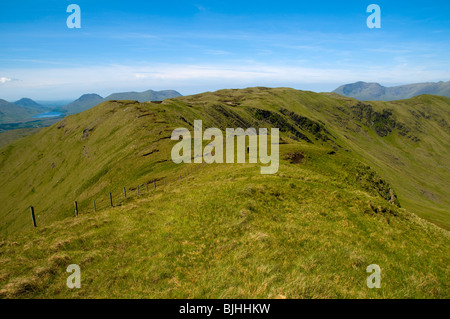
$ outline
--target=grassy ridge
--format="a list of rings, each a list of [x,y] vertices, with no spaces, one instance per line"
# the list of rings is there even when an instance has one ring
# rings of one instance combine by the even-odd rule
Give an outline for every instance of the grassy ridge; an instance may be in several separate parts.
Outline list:
[[[161,103],[139,103],[135,101],[110,101],[62,121],[0,149],[0,202],[0,298],[43,297],[128,297],[171,298],[175,297],[270,298],[449,298],[449,255],[449,168],[449,99],[431,96],[420,96],[409,100],[389,102],[362,102],[332,94],[319,94],[288,89],[249,88],[242,90],[227,90],[166,100]],[[177,126],[191,129],[195,119],[203,119],[203,127],[279,127],[281,132],[281,164],[277,174],[260,175],[260,164],[175,165],[169,157],[175,141],[170,140],[171,133]],[[72,263],[80,264],[82,271],[82,290],[69,290],[66,286],[66,267]],[[368,289],[366,267],[374,263],[380,265],[382,272],[382,289]],[[33,205],[37,211],[38,229],[32,229],[28,205]],[[159,182],[157,189],[146,192],[145,184],[154,180]],[[113,192],[116,207],[108,208],[108,192]],[[74,218],[73,200],[79,203],[80,217]],[[120,200],[125,185],[130,198]],[[194,173],[185,178],[179,178],[195,166]],[[141,186],[141,196],[136,196],[136,186]],[[93,198],[99,211],[92,211]],[[391,203],[393,189],[398,197]],[[441,228],[416,216],[427,218]]]
[[[284,109],[307,118],[314,124],[297,121],[299,130],[316,144],[331,146],[337,151],[351,151],[354,156],[368,164],[381,174],[394,188],[405,208],[445,228],[450,230],[450,171],[448,165],[450,161],[450,98],[424,95],[407,100],[388,102],[362,102],[332,94],[319,94],[283,88],[273,89],[251,88],[243,90],[225,90],[182,98],[183,104],[203,111],[195,115],[201,118],[211,114],[211,122],[218,127],[229,125],[248,125],[256,127],[262,124],[255,121],[255,116],[248,117],[249,109],[269,110],[274,114],[279,114]],[[282,128],[285,124],[269,116],[263,123]],[[218,106],[239,116],[238,118],[227,116],[218,111]],[[286,129],[287,135],[298,140],[305,141],[301,137],[297,138],[292,130]],[[288,124],[295,125],[295,118],[283,115]],[[324,123],[325,132],[316,126]],[[187,118],[189,123],[193,118]]]
[[[267,176],[259,175],[259,165],[205,165],[186,178],[117,207],[81,215],[11,237],[0,244],[0,296],[8,298],[27,297],[92,298],[362,298],[449,298],[448,271],[448,232],[426,222],[377,196],[365,191],[360,183],[350,183],[359,164],[348,155],[331,155],[323,149],[312,146],[282,145],[282,163],[278,174]],[[65,285],[67,275],[65,268],[72,263],[80,264],[82,274],[82,289],[69,290]],[[366,288],[366,267],[373,263],[380,265],[382,272],[382,289]],[[295,151],[306,155],[300,163],[292,164],[289,158]],[[318,162],[323,169],[318,171]]]
[[[87,203],[113,192],[119,192],[122,188],[177,174],[178,167],[170,161],[170,150],[173,144],[169,139],[172,129],[182,126],[192,130],[192,124],[195,119],[202,119],[204,127],[280,127],[284,142],[312,143],[332,148],[336,151],[348,151],[371,166],[393,186],[405,208],[445,228],[450,228],[449,207],[450,172],[446,164],[450,161],[449,98],[422,96],[403,101],[365,103],[331,94],[319,94],[286,89],[249,88],[242,90],[226,90],[166,100],[161,104],[129,101],[107,102],[80,114],[71,116],[36,134],[5,147],[0,152],[0,171],[4,177],[0,182],[0,199],[4,204],[0,212],[0,231],[4,233],[22,229],[28,225],[27,206],[34,205],[40,213],[40,217],[46,221],[56,220],[71,214],[74,200]]]

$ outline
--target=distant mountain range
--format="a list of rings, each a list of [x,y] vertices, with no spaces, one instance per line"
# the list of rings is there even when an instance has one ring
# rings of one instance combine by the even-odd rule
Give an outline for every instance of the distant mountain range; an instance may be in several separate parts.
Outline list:
[[[0,127],[0,131],[7,130],[18,127],[25,128],[30,126],[34,127],[39,126],[39,120],[33,119],[33,116],[51,111],[57,111],[69,115],[78,113],[91,108],[103,102],[113,100],[136,100],[140,102],[151,101],[159,101],[170,98],[181,96],[181,94],[174,90],[168,90],[158,91],[148,90],[143,92],[130,92],[114,93],[104,98],[97,94],[85,94],[76,100],[64,106],[56,107],[55,105],[51,106],[42,105],[31,99],[27,98],[23,98],[14,102],[9,102],[0,98],[0,125],[5,124],[5,127]],[[13,123],[23,123],[26,122],[29,124],[18,126],[9,124]],[[53,123],[46,120],[45,123]]]
[[[138,102],[153,101],[161,101],[166,99],[171,98],[182,96],[180,93],[174,90],[166,90],[158,91],[148,90],[143,92],[132,92],[114,93],[104,98],[105,101],[116,100],[137,100]]]
[[[89,110],[63,119],[59,123],[0,149],[0,299],[50,298],[164,298],[187,297],[264,298],[449,298],[450,162],[450,97],[423,95],[395,102],[374,101],[364,102],[332,93],[317,93],[286,88],[228,89],[182,97],[157,104],[122,101],[102,103]],[[202,120],[201,136],[206,128],[280,127],[276,140],[267,159],[279,169],[277,174],[261,174],[262,162],[249,163],[251,155],[244,157],[244,164],[195,164],[174,164],[170,155],[177,142],[170,139],[174,128],[186,127],[192,132],[194,120]],[[65,288],[64,267],[73,262],[82,264],[84,290],[80,296]],[[381,264],[383,275],[381,292],[366,288],[373,276],[365,272],[371,263]],[[29,205],[36,209],[37,229],[32,226]],[[220,142],[215,136],[215,148],[229,146],[219,131]],[[262,145],[260,136],[254,151],[261,161]],[[118,265],[125,265],[112,275],[108,271]],[[233,142],[233,151],[239,153],[240,143]],[[226,160],[215,151],[214,161]],[[200,142],[200,155],[207,150]]]
[[[100,95],[96,94],[85,94],[80,97],[74,101],[61,108],[61,109],[69,114],[74,114],[79,113],[103,102],[103,98]]]
[[[31,119],[34,115],[45,112],[50,110],[47,107],[43,106],[28,98],[23,98],[15,102],[9,102],[0,98],[0,123],[9,123],[22,122]]]
[[[359,82],[343,85],[334,90],[333,92],[341,95],[354,98],[360,100],[377,100],[390,101],[404,99],[408,99],[423,94],[427,94],[450,97],[450,81],[444,82],[432,82],[412,84],[390,87],[386,87],[376,83]]]
[[[97,94],[85,94],[76,100],[61,109],[68,114],[74,114],[79,113],[90,108],[99,104],[106,101],[117,100],[135,100],[139,102],[152,101],[161,101],[166,99],[171,98],[182,96],[180,93],[174,90],[168,90],[158,91],[149,90],[142,92],[130,92],[114,93],[104,98]]]
[[[43,112],[48,111],[48,108],[45,106],[38,103],[31,99],[27,98],[23,98],[15,102],[13,102],[13,104],[26,108],[33,110],[35,110],[38,112]]]

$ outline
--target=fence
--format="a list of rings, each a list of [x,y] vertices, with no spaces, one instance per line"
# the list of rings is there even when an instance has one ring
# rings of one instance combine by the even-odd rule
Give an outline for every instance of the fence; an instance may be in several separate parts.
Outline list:
[[[123,187],[120,191],[110,192],[94,199],[84,200],[82,202],[74,201],[73,202],[74,211],[73,216],[77,218],[79,214],[94,212],[111,207],[120,206],[125,203],[140,196],[151,194],[156,189],[182,180],[200,169],[205,163],[203,163],[196,165],[192,165],[183,170],[181,174],[171,178],[165,177],[150,180],[145,183],[137,183],[136,186]],[[37,223],[35,211],[35,206],[30,206],[31,217],[33,225],[33,227],[37,227]]]

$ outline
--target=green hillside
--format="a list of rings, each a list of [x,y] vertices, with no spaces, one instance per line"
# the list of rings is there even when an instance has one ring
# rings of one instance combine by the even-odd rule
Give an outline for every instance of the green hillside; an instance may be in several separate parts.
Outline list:
[[[250,88],[241,90],[224,90],[166,100],[161,103],[140,103],[133,101],[110,101],[73,116],[0,149],[0,220],[2,239],[0,243],[0,297],[173,297],[350,298],[448,298],[449,229],[450,225],[449,121],[450,98],[423,95],[409,100],[389,102],[362,102],[332,94],[320,94],[289,89]],[[194,119],[203,119],[203,127],[256,127],[279,127],[281,132],[281,166],[275,175],[260,175],[259,164],[175,164],[170,160],[172,130],[178,127],[192,128]],[[83,270],[83,289],[72,291],[65,288],[66,266],[76,262]],[[377,263],[383,270],[382,289],[368,289],[365,284],[367,265]],[[35,206],[38,228],[32,229],[29,205]],[[74,200],[78,202],[80,217],[74,218]],[[115,207],[110,209],[108,195],[111,191]],[[96,201],[97,212],[93,212],[92,200]],[[416,216],[424,217],[441,228]],[[128,198],[123,198],[123,186]]]
[[[28,108],[0,99],[0,124],[7,123],[12,123],[25,121],[30,120],[32,116],[40,112],[34,109]]]
[[[5,131],[1,131],[1,125],[0,128],[0,148],[1,148],[23,137],[28,136],[34,134],[40,130],[40,128],[26,128],[9,130]]]

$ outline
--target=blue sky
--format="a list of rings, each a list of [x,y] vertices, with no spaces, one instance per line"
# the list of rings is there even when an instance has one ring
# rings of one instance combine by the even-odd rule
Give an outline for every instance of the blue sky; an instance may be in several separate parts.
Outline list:
[[[147,1],[24,0],[18,1],[1,1],[0,9],[0,98],[14,100],[25,96],[36,99],[73,99],[84,93],[97,93],[104,96],[119,91],[155,89],[174,89],[185,95],[226,88],[236,88],[252,86],[283,86],[316,91],[330,91],[343,84],[361,80],[389,85],[433,81],[450,81],[450,0],[418,1],[382,1],[378,0],[362,1],[282,1],[217,1],[209,0],[187,1]],[[368,4],[377,3],[381,8],[381,29],[369,29],[366,24]],[[66,24],[68,4],[77,3],[81,9],[81,29],[69,29]]]

